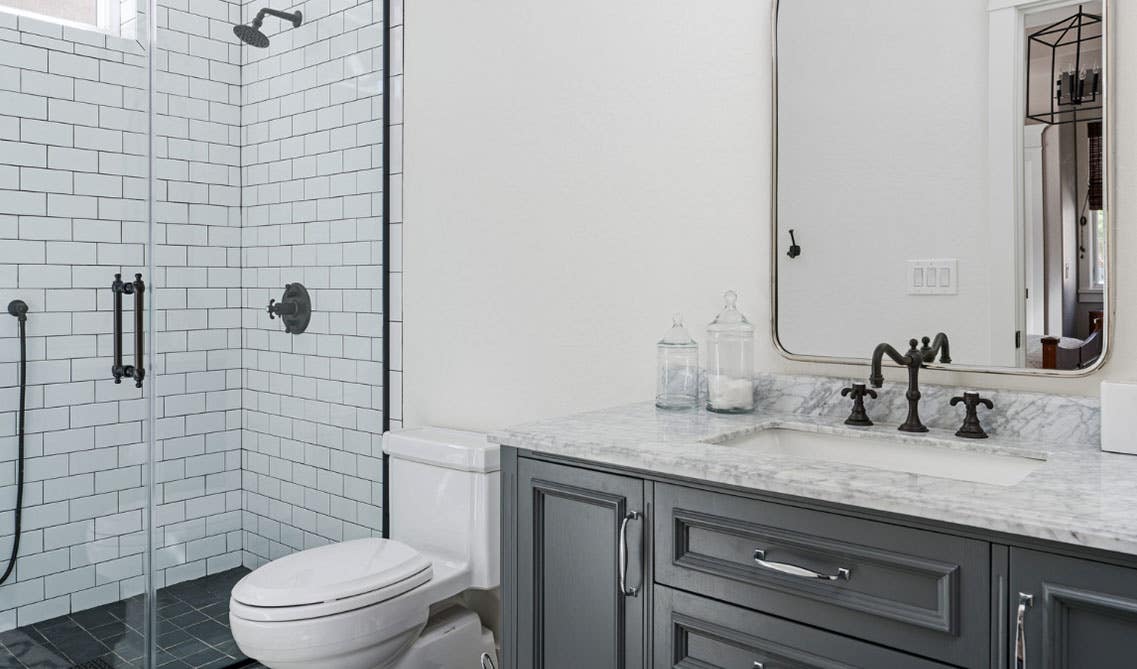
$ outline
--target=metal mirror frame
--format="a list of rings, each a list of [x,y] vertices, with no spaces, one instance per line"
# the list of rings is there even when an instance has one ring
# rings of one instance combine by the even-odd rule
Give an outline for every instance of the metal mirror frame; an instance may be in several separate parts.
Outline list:
[[[1116,319],[1115,283],[1116,279],[1116,232],[1114,154],[1116,149],[1114,80],[1115,52],[1113,29],[1113,0],[1102,0],[1104,51],[1102,68],[1107,87],[1107,95],[1103,111],[1103,126],[1106,137],[1103,143],[1103,185],[1107,206],[1105,212],[1106,221],[1107,263],[1103,297],[1103,308],[1106,318],[1102,351],[1097,361],[1084,369],[1066,370],[931,363],[927,365],[927,369],[957,372],[1075,379],[1093,374],[1106,364],[1113,348]],[[794,0],[773,0],[771,20],[771,194],[770,208],[771,234],[770,240],[771,308],[770,331],[775,347],[784,358],[797,362],[838,365],[870,365],[870,359],[793,353],[783,345],[778,334],[779,299],[778,264],[779,260],[778,179],[779,150],[778,143],[779,72],[778,65],[778,17],[781,3]],[[1037,2],[1023,3],[1017,8],[1044,9],[1063,6],[1068,3],[1051,0],[1041,0]],[[1024,25],[1022,48],[1025,55],[1026,42]],[[1022,178],[1014,186],[1022,193]],[[1025,110],[1025,92],[1022,106]]]

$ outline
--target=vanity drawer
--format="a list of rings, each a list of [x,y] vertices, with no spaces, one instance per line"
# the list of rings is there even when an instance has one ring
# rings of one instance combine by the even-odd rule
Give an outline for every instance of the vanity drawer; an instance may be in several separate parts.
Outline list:
[[[656,582],[962,666],[979,667],[989,660],[990,546],[984,542],[851,517],[661,483],[655,490],[655,570]]]
[[[654,639],[653,668],[658,669],[759,669],[825,669],[864,668],[945,669],[949,666],[791,622],[657,585],[654,589]]]

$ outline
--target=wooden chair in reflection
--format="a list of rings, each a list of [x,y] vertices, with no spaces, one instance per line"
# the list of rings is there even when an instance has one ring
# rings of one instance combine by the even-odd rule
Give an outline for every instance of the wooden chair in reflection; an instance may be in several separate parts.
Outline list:
[[[1086,368],[1094,363],[1101,355],[1103,342],[1104,317],[1101,312],[1090,312],[1090,318],[1092,323],[1091,334],[1086,339],[1072,345],[1069,339],[1061,339],[1054,337],[1042,337],[1042,369],[1073,370]]]

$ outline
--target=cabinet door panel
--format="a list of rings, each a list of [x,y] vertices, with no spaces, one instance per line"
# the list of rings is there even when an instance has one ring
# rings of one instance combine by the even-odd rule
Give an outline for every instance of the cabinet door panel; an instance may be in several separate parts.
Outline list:
[[[637,596],[621,594],[621,527],[630,512],[644,513],[643,481],[636,479],[519,458],[518,473],[518,523],[517,532],[518,664],[536,669],[574,669],[586,667],[637,668],[643,666],[645,599],[642,590],[644,574],[643,551],[646,524],[643,516],[626,523],[627,566],[626,585],[641,590]]]
[[[1033,601],[1023,614],[1025,663],[1012,658],[1010,666],[1028,669],[1130,669],[1137,666],[1137,570],[1015,548],[1011,552],[1011,633],[1015,634],[1020,593],[1032,597]],[[1012,655],[1018,651],[1012,642]]]

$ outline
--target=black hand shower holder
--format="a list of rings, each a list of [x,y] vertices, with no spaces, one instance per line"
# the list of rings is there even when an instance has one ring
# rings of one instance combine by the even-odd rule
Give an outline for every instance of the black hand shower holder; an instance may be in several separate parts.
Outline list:
[[[111,288],[114,295],[113,361],[112,372],[115,384],[119,384],[124,377],[134,378],[136,388],[141,388],[145,377],[144,358],[144,299],[145,285],[140,274],[136,274],[133,282],[122,282],[122,275],[116,273]],[[135,365],[123,365],[123,294],[134,296],[134,309]]]

